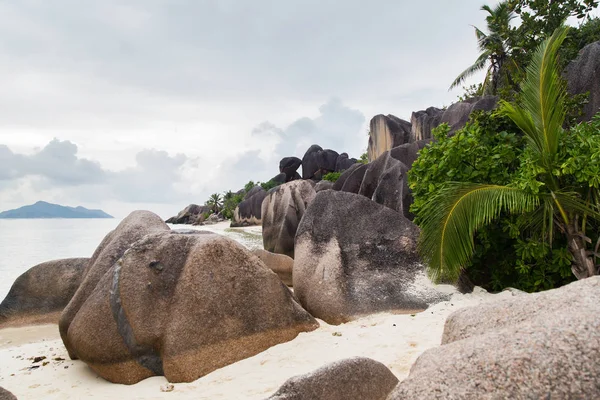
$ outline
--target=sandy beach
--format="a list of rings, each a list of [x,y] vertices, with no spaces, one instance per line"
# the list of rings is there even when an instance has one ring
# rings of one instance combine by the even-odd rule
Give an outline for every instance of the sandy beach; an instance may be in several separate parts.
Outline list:
[[[419,355],[427,349],[439,345],[446,317],[457,309],[512,296],[510,292],[493,295],[477,288],[473,294],[455,294],[450,301],[440,303],[421,313],[413,315],[376,314],[339,326],[331,326],[320,320],[321,327],[313,332],[300,334],[295,340],[275,346],[264,352],[216,371],[193,382],[176,384],[172,392],[162,392],[160,387],[168,383],[164,377],[154,377],[130,386],[109,383],[98,376],[82,362],[69,360],[55,325],[0,329],[0,385],[11,391],[20,399],[113,399],[117,398],[156,399],[264,399],[277,390],[282,383],[292,376],[309,372],[327,363],[352,356],[363,356],[372,358],[385,364],[401,380],[408,376],[411,366]],[[47,357],[42,361],[34,362],[34,357]]]

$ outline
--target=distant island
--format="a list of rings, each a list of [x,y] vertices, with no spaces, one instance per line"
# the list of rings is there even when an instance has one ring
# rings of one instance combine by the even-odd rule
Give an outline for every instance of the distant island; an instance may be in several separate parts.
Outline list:
[[[21,207],[16,209],[0,212],[0,219],[22,219],[45,218],[67,218],[71,219],[84,218],[114,218],[110,215],[101,210],[91,210],[80,206],[74,207],[63,206],[42,201],[39,201],[34,204]]]

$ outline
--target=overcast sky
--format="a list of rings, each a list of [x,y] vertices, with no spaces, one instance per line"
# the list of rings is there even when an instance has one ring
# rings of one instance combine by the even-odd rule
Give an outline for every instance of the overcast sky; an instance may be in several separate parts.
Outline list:
[[[472,25],[485,27],[482,1],[460,0],[251,0],[52,0],[0,0],[0,211],[41,200],[101,209],[120,217],[143,207],[168,218],[189,203],[202,204],[210,193],[238,189],[249,180],[265,181],[277,174],[279,160],[285,156],[301,156],[312,143],[357,157],[366,150],[368,121],[381,112],[410,120],[412,111],[451,104],[462,91],[446,91],[456,75],[476,59],[477,51]]]

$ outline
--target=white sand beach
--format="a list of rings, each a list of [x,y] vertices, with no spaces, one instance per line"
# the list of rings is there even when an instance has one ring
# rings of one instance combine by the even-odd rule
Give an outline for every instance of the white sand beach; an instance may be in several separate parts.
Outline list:
[[[307,373],[327,363],[352,356],[363,356],[372,358],[385,364],[401,380],[408,376],[411,366],[421,353],[440,344],[444,323],[447,316],[457,309],[512,296],[510,292],[492,295],[476,287],[475,293],[466,295],[454,294],[451,301],[440,303],[421,313],[413,315],[376,314],[339,326],[332,326],[320,321],[321,327],[315,331],[301,334],[292,341],[275,346],[255,356],[220,369],[191,383],[177,383],[172,392],[162,392],[160,387],[168,383],[164,377],[154,377],[130,386],[110,383],[99,377],[82,361],[70,361],[60,338],[56,325],[0,329],[0,385],[11,391],[20,399],[170,399],[264,399],[273,393],[286,380],[295,375]],[[34,363],[34,357],[47,357],[40,362]]]

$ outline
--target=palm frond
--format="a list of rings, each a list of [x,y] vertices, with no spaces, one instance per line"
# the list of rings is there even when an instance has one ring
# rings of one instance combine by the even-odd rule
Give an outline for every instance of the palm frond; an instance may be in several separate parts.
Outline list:
[[[568,32],[568,27],[563,26],[557,29],[554,34],[540,45],[534,54],[527,70],[527,76],[522,85],[522,100],[520,105],[512,104],[502,101],[499,109],[523,130],[534,150],[547,162],[553,159],[557,153],[559,140],[563,132],[562,128],[566,114],[564,103],[565,97],[564,83],[563,83],[557,61],[557,53]]]
[[[469,67],[458,76],[452,84],[449,89],[449,91],[463,84],[465,80],[477,72],[484,68],[490,56],[490,52],[483,52],[480,56],[475,62],[474,64]]]
[[[446,280],[455,281],[472,256],[474,248],[473,235],[481,227],[493,221],[504,211],[510,213],[524,213],[532,211],[539,203],[536,196],[528,194],[520,189],[495,185],[456,183],[450,183],[445,189],[440,191],[424,206],[421,216],[421,225],[420,252],[423,258],[427,262],[429,275],[435,281]]]

